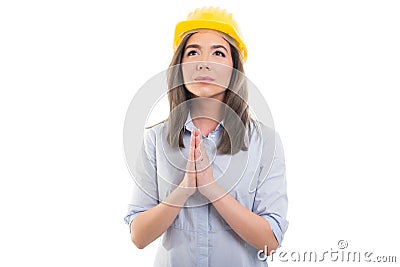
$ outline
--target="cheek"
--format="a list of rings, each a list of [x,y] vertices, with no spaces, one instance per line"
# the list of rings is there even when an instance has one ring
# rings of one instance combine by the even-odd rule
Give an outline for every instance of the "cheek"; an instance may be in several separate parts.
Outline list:
[[[232,68],[228,66],[220,67],[217,70],[218,75],[216,76],[218,77],[217,80],[218,84],[219,84],[224,87],[227,88],[230,82],[232,73]]]
[[[183,82],[186,83],[191,82],[193,78],[192,78],[195,71],[195,66],[194,64],[186,63],[184,64],[182,64],[182,68]]]

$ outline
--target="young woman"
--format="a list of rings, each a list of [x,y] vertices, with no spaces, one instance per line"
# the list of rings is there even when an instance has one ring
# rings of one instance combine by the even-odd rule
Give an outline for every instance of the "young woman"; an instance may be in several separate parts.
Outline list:
[[[168,119],[146,130],[141,160],[135,173],[135,184],[125,221],[130,227],[132,241],[139,248],[143,248],[163,234],[154,266],[266,266],[266,262],[259,259],[259,249],[268,254],[279,247],[288,225],[286,219],[287,203],[284,153],[278,133],[251,117],[247,100],[247,85],[243,65],[248,54],[238,27],[231,14],[217,8],[202,8],[190,13],[187,19],[177,24],[175,33],[174,46],[175,52],[168,73],[168,95],[170,110]]]

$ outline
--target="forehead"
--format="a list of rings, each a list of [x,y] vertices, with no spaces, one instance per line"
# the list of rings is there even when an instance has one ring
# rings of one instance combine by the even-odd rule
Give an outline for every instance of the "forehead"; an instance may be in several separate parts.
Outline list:
[[[189,39],[186,45],[194,43],[212,43],[212,45],[217,44],[221,44],[228,47],[229,49],[229,44],[222,36],[219,32],[212,30],[204,29],[200,29],[199,31],[194,33]]]

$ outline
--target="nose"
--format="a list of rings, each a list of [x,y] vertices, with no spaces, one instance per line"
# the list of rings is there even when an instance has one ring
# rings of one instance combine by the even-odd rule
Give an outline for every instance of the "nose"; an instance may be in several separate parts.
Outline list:
[[[205,61],[201,61],[197,63],[197,68],[195,69],[199,70],[197,71],[205,69],[206,70],[211,70],[211,65],[207,62]]]

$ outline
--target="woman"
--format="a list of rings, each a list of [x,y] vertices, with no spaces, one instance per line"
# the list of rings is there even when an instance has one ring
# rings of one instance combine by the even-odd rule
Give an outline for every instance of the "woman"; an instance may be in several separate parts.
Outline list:
[[[284,154],[279,136],[274,130],[261,124],[250,116],[247,101],[247,86],[243,68],[247,55],[247,51],[238,27],[231,14],[217,8],[201,8],[189,14],[188,19],[177,24],[175,33],[174,46],[175,51],[168,74],[170,113],[167,120],[146,130],[141,160],[135,172],[135,183],[131,201],[125,221],[130,227],[132,241],[139,248],[143,248],[163,234],[154,266],[266,266],[266,262],[259,259],[258,250],[269,254],[280,246],[288,224],[285,218],[287,207]]]

